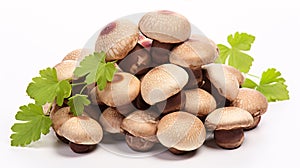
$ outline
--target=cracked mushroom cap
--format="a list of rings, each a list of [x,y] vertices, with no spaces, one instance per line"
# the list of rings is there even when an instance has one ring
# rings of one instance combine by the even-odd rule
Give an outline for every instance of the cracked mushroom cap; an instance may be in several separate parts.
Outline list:
[[[141,93],[142,97],[147,104],[153,105],[158,102],[165,100],[181,91],[183,87],[187,84],[189,76],[188,75],[186,71],[182,68],[176,65],[172,64],[163,64],[152,69],[144,76],[141,82]]]
[[[73,117],[68,120],[58,129],[57,133],[70,141],[76,144],[88,145],[92,145],[97,144],[101,141],[103,136],[103,132],[102,128],[98,122],[91,118],[86,116],[76,116],[78,117]]]
[[[106,54],[106,59],[107,61],[118,60],[123,58],[134,48],[138,41],[139,35],[139,33],[137,25],[136,25],[130,21],[124,19],[120,19],[110,23],[103,28],[98,37],[96,43],[95,47],[95,51],[99,52],[104,51]]]
[[[142,33],[147,37],[158,41],[162,43],[177,43],[182,42],[188,39],[191,33],[191,26],[188,20],[183,16],[177,13],[170,11],[164,10],[159,11],[149,12],[144,15],[139,22],[139,28]]]
[[[57,74],[57,78],[59,81],[62,80],[70,80],[74,77],[73,74],[74,71],[77,65],[77,61],[73,60],[65,60],[61,62],[54,66],[54,67],[56,70]]]
[[[238,94],[239,90],[239,84],[238,80],[235,75],[234,75],[230,72],[226,70],[224,70],[222,64],[210,63],[212,64],[203,65],[202,67],[205,71],[206,69],[206,75],[207,77],[210,81],[216,88],[220,94],[230,101],[231,101],[235,100]]]
[[[268,102],[265,96],[260,92],[256,90],[248,88],[240,88],[239,91],[239,93],[237,97],[231,104],[232,106],[241,108],[249,112],[254,117],[263,115],[267,110],[268,106]]]
[[[219,108],[210,113],[207,117],[205,121],[205,127],[209,130],[231,130],[239,128],[245,128],[249,126],[253,123],[253,118],[251,114],[245,110],[242,109],[237,107],[222,107],[224,108]]]
[[[156,136],[157,127],[158,119],[157,121],[158,115],[156,112],[148,110],[142,111],[144,110],[137,110],[128,115],[127,117],[123,119],[121,126],[122,129],[132,135],[136,137],[144,138],[144,139],[152,142],[156,142],[157,141]]]
[[[213,96],[204,90],[199,88],[195,89],[193,89],[184,91],[185,97],[186,98],[184,110],[188,112],[198,116],[201,117],[205,116],[211,112],[216,109],[216,102]]]
[[[206,64],[213,63],[216,59],[218,57],[217,46],[209,39],[203,35],[192,35],[188,40],[181,44],[176,47],[171,51],[169,59],[171,63],[185,67],[199,67]]]
[[[195,116],[187,112],[179,111],[171,113],[170,113],[164,116],[159,122],[157,128],[157,137],[161,144],[167,147],[168,148],[175,148],[176,150],[183,151],[190,151],[194,150],[198,148],[204,143],[206,136],[206,131],[204,126],[201,120]]]
[[[124,105],[128,104],[134,100],[138,95],[140,91],[140,82],[138,78],[133,75],[129,73],[123,72],[116,72],[114,76],[112,82],[107,83],[106,87],[102,90],[100,91],[96,86],[97,101],[103,102],[105,104],[109,106],[115,107]]]

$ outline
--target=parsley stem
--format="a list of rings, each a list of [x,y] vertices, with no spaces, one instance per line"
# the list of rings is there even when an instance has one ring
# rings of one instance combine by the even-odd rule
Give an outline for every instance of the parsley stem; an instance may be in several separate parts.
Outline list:
[[[85,88],[87,88],[88,85],[84,85],[80,92],[80,94],[81,96]]]
[[[260,79],[260,77],[259,76],[247,73],[245,74],[255,78]]]
[[[81,82],[77,83],[73,83],[70,85],[75,86],[82,85],[86,85],[86,83],[84,82]]]

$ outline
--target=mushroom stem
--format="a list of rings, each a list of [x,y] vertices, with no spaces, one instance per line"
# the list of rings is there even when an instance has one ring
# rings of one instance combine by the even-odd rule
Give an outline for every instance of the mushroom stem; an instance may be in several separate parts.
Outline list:
[[[138,137],[131,135],[128,133],[126,133],[125,138],[127,144],[131,149],[135,151],[142,152],[150,151],[154,145],[156,143],[148,141],[143,138]]]
[[[242,128],[237,128],[239,129],[227,130],[215,130],[214,133],[214,138],[217,145],[223,148],[228,149],[233,149],[237,148],[243,143],[244,139],[244,133]]]
[[[162,43],[156,40],[153,40],[151,50],[150,50],[153,62],[160,65],[161,64],[167,63],[169,62],[169,58],[170,50],[173,48],[174,44],[168,43]]]

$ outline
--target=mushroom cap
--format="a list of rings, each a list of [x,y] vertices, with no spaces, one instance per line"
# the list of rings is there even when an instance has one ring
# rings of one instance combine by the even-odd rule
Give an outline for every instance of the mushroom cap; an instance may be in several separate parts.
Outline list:
[[[249,112],[254,117],[262,115],[267,111],[268,106],[268,102],[265,96],[260,92],[256,90],[248,88],[240,88],[239,91],[239,93],[237,97],[231,104],[233,106],[241,108]]]
[[[57,74],[57,78],[59,81],[62,80],[71,80],[73,77],[73,73],[77,65],[77,61],[73,60],[65,60],[61,62],[54,66],[54,67],[56,70]]]
[[[125,57],[128,53],[130,51],[134,48],[138,41],[139,35],[139,33],[137,25],[128,20],[124,19],[120,19],[110,23],[103,28],[98,37],[95,46],[95,51],[99,52],[104,51],[106,54],[106,60],[109,61],[121,59]]]
[[[216,102],[213,96],[204,90],[199,88],[195,88],[197,89],[193,89],[184,91],[184,92],[186,99],[185,104],[184,111],[191,113],[200,117],[205,116],[211,112],[216,109]]]
[[[207,71],[206,75],[207,77],[210,81],[216,88],[220,94],[230,101],[233,101],[237,97],[239,90],[239,83],[235,75],[234,76],[231,72],[224,70],[222,64],[210,63],[212,64],[203,65],[202,68]]]
[[[204,126],[201,120],[195,116],[187,112],[179,111],[171,113],[170,113],[164,116],[159,122],[157,128],[157,137],[161,144],[167,147],[168,148],[174,148],[181,151],[190,151],[194,150],[198,148],[204,143],[206,136],[206,131]]]
[[[177,46],[171,51],[169,59],[171,63],[185,67],[199,67],[206,64],[214,62],[218,56],[217,50],[216,49],[217,47],[212,43],[210,39],[209,39],[203,35],[192,35],[188,40],[181,44]]]
[[[102,128],[98,122],[86,116],[76,116],[78,117],[73,117],[68,120],[58,129],[57,133],[62,136],[69,140],[71,142],[76,143],[74,144],[93,145],[99,143],[102,139],[103,135],[103,131]]]
[[[73,115],[70,111],[70,107],[64,107],[62,108],[61,108],[56,111],[54,111],[50,113],[50,117],[52,122],[52,127],[57,134],[57,130],[68,120],[73,117]]]
[[[244,75],[237,69],[232,66],[228,65],[222,64],[224,72],[225,71],[227,71],[233,74],[237,79],[239,83],[239,85],[242,85],[244,83],[245,79]]]
[[[183,87],[187,84],[189,78],[187,72],[182,68],[176,65],[172,64],[163,64],[152,69],[144,76],[141,82],[141,94],[145,102],[151,105],[153,105],[158,102],[165,100],[170,97],[181,91]]]
[[[124,116],[117,111],[116,108],[109,107],[103,111],[99,119],[99,121],[101,125],[102,126],[104,131],[111,133],[121,133],[121,129],[120,127],[122,122],[124,118]]]
[[[244,128],[250,126],[253,122],[253,118],[251,114],[245,110],[242,109],[237,107],[222,107],[224,108],[219,108],[210,113],[207,117],[205,121],[205,125],[208,130],[230,130],[240,128]]]
[[[147,37],[158,41],[164,43],[177,43],[182,42],[188,39],[191,33],[191,26],[188,20],[183,16],[177,13],[170,11],[163,10],[159,11],[149,12],[144,15],[139,22],[139,28],[142,33]]]
[[[121,130],[122,129],[132,135],[138,137],[143,138],[149,141],[154,142],[152,141],[157,141],[156,136],[157,127],[158,119],[157,121],[158,115],[156,112],[148,110],[143,111],[141,110],[137,110],[128,115],[127,117],[123,119],[121,126]]]
[[[124,105],[128,104],[134,100],[138,95],[140,91],[140,82],[138,78],[133,75],[129,73],[123,72],[116,72],[114,76],[112,82],[107,83],[106,87],[102,90],[100,91],[97,86],[96,91],[96,92],[98,99],[98,101],[100,101],[104,103],[109,106],[115,107]]]
[[[84,57],[85,56],[89,55],[89,54],[92,52],[87,49],[77,49],[75,50],[74,50],[70,52],[64,57],[62,61],[69,60],[73,60],[77,61]]]

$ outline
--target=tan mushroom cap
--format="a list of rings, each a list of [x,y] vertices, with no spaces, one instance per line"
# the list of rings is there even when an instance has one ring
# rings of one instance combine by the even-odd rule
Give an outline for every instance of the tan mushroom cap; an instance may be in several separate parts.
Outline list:
[[[225,71],[227,71],[233,74],[237,79],[239,83],[239,85],[242,85],[244,83],[245,79],[244,75],[237,69],[233,67],[228,65],[222,64],[224,72]]]
[[[245,110],[242,109],[237,107],[222,107],[224,108],[219,108],[210,113],[207,117],[205,121],[205,127],[209,130],[230,130],[240,128],[244,128],[250,126],[253,122],[253,118],[251,114]]]
[[[78,117],[73,117],[68,120],[58,129],[57,133],[62,136],[69,140],[71,142],[76,143],[74,144],[93,145],[99,143],[102,139],[103,135],[103,131],[102,128],[98,122],[86,116],[76,116]]]
[[[172,64],[165,64],[158,66],[149,71],[143,78],[141,82],[141,93],[142,97],[147,104],[153,105],[158,102],[165,100],[170,97],[181,91],[183,87],[187,84],[189,78],[187,72],[182,68],[176,65]]]
[[[260,92],[256,90],[248,88],[240,88],[239,91],[239,93],[237,97],[231,104],[233,106],[241,108],[251,113],[252,117],[253,115],[254,117],[263,115],[267,110],[268,106],[268,102],[265,96]]]
[[[117,111],[116,108],[109,107],[103,111],[99,119],[99,121],[101,125],[102,126],[104,131],[111,133],[121,133],[121,127],[120,127],[122,122],[124,118],[124,116]]]
[[[77,65],[77,61],[73,60],[65,60],[61,62],[54,66],[54,67],[56,70],[57,74],[57,78],[59,81],[62,80],[70,80],[74,77],[73,74],[74,70],[75,70]]]
[[[138,137],[143,138],[146,140],[153,142],[157,141],[156,135],[158,119],[157,121],[158,114],[156,112],[148,110],[144,111],[140,110],[138,110],[131,113],[125,118],[124,118],[122,123],[121,126],[122,129],[127,132],[134,136]]]
[[[76,49],[70,52],[64,57],[62,61],[69,60],[73,60],[77,61],[82,59],[84,57],[92,53],[89,49]]]
[[[198,88],[194,89],[184,91],[184,92],[186,99],[185,104],[184,111],[191,113],[200,117],[205,116],[211,112],[216,109],[216,102],[213,96],[206,91],[202,89]]]
[[[203,65],[202,68],[206,70],[207,74],[206,72],[207,77],[210,81],[216,88],[220,94],[230,101],[233,101],[237,97],[239,90],[239,83],[235,75],[234,75],[230,72],[226,70],[224,70],[222,64],[210,63],[212,64]]]
[[[199,67],[206,64],[213,63],[216,59],[218,57],[218,53],[216,49],[218,47],[212,43],[210,39],[209,39],[203,35],[192,35],[189,39],[189,40],[181,44],[176,47],[171,51],[169,59],[171,63],[185,67]]]
[[[56,111],[52,111],[50,114],[50,116],[52,123],[52,128],[53,128],[56,133],[58,129],[68,120],[73,117],[73,115],[70,111],[70,107],[63,107]]]
[[[193,115],[187,112],[179,111],[171,113],[170,113],[164,116],[159,122],[157,128],[157,137],[161,144],[167,147],[168,148],[174,148],[181,151],[190,151],[194,150],[198,148],[204,143],[206,136],[206,131],[204,126],[200,119]]]
[[[119,19],[106,25],[106,27],[102,29],[97,39],[95,47],[95,51],[99,52],[104,51],[106,54],[106,60],[108,61],[121,59],[125,57],[128,53],[130,51],[134,48],[138,41],[139,35],[138,26],[130,21],[125,19]]]
[[[133,75],[129,73],[123,72],[116,72],[114,76],[112,82],[107,83],[107,85],[104,89],[100,91],[97,86],[97,88],[96,92],[98,99],[98,101],[102,102],[109,106],[115,107],[124,105],[128,104],[134,100],[138,95],[140,91],[140,82],[138,78]]]
[[[191,33],[191,26],[188,20],[183,16],[177,13],[171,11],[161,10],[163,11],[159,11],[149,12],[144,15],[139,22],[139,28],[142,33],[147,37],[158,41],[164,43],[177,43],[182,42],[188,39]]]

